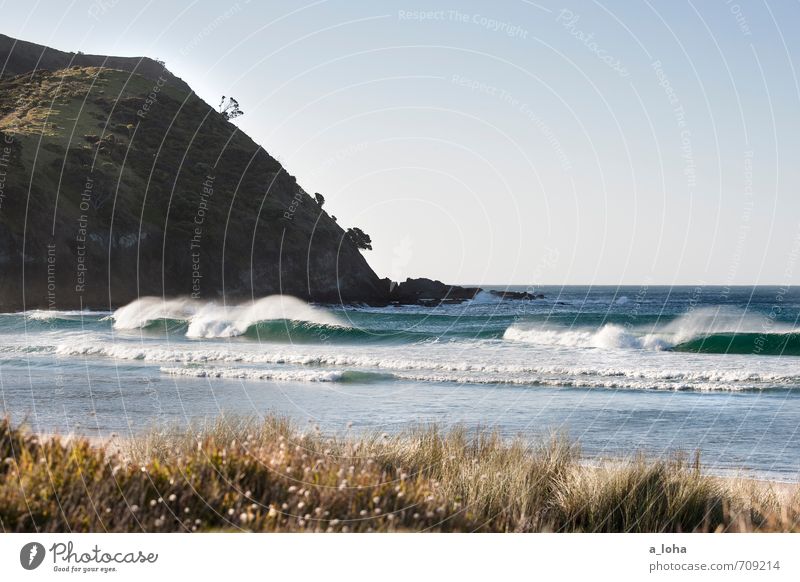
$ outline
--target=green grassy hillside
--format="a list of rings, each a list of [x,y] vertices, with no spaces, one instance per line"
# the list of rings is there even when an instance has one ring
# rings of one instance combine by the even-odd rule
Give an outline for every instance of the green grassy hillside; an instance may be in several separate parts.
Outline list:
[[[268,153],[169,74],[152,79],[122,71],[96,67],[75,67],[54,71],[40,71],[0,79],[0,291],[0,310],[39,307],[119,306],[141,295],[193,295],[205,298],[243,298],[281,292],[319,301],[370,300],[385,296],[384,286],[342,230]]]

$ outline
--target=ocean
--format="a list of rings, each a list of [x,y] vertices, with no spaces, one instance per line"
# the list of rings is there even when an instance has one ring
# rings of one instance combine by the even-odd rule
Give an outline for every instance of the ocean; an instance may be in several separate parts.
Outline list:
[[[466,303],[440,306],[340,307],[309,305],[289,297],[268,297],[242,307],[186,300],[142,299],[114,312],[38,310],[0,315],[0,394],[3,413],[39,432],[99,436],[138,434],[147,430],[174,431],[215,421],[221,416],[261,416],[272,413],[291,417],[300,426],[337,434],[362,431],[396,433],[413,426],[435,423],[445,428],[458,424],[536,440],[557,432],[575,439],[587,461],[641,454],[652,457],[700,451],[702,464],[712,473],[800,481],[800,291],[783,287],[566,287],[536,287],[544,300],[501,300],[485,291]],[[514,286],[495,289],[531,290]]]

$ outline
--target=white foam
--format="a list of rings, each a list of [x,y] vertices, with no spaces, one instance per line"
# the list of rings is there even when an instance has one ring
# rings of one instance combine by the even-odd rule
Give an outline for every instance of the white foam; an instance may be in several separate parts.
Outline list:
[[[184,321],[188,322],[187,337],[196,338],[220,338],[237,336],[245,333],[249,327],[260,322],[275,320],[303,321],[317,324],[347,327],[347,325],[334,315],[320,308],[313,307],[295,297],[280,295],[274,295],[240,305],[222,305],[212,302],[202,302],[186,298],[164,299],[153,297],[143,297],[119,309],[112,315],[115,329],[126,330],[141,328],[154,321],[165,319]]]
[[[90,317],[107,316],[113,312],[106,311],[70,310],[29,310],[21,313],[26,319],[38,321],[50,321],[56,319],[68,319],[79,320],[85,317]]]
[[[221,368],[171,367],[161,367],[160,372],[175,376],[186,376],[200,378],[212,378],[283,381],[310,382],[340,382],[344,377],[344,371],[275,370],[269,369]]]
[[[673,381],[634,380],[625,378],[616,379],[600,378],[564,377],[515,376],[504,375],[496,376],[489,375],[453,374],[404,374],[396,374],[396,379],[443,383],[515,385],[530,386],[547,386],[643,390],[682,391],[690,390],[701,391],[729,391],[733,392],[763,390],[765,385],[753,384],[708,382],[677,380]]]
[[[541,345],[550,345],[568,347],[600,348],[609,349],[648,349],[661,350],[669,348],[673,345],[665,334],[647,334],[639,335],[621,326],[613,324],[606,324],[597,330],[538,328],[511,326],[504,332],[503,339]]]
[[[430,371],[426,372],[407,372],[394,374],[394,379],[419,382],[540,386],[559,386],[616,389],[631,389],[677,391],[689,390],[706,391],[739,391],[764,389],[763,385],[748,383],[703,381],[699,379],[691,380],[679,377],[655,381],[651,379],[637,379],[625,377],[614,378],[602,377],[559,376],[462,373]],[[315,370],[269,369],[226,367],[161,367],[160,371],[168,375],[207,378],[284,381],[285,382],[342,382],[345,376],[345,370]]]
[[[649,387],[669,387],[676,389],[715,384],[723,385],[727,388],[751,389],[757,386],[788,386],[800,383],[800,374],[788,370],[774,371],[743,369],[734,365],[728,368],[675,369],[655,360],[645,367],[643,361],[604,366],[599,365],[498,363],[482,358],[476,361],[457,354],[448,359],[424,357],[424,349],[398,356],[395,349],[377,351],[370,355],[339,347],[333,352],[320,348],[313,351],[287,348],[271,353],[216,348],[190,349],[170,348],[125,342],[120,344],[107,343],[61,344],[55,350],[58,356],[95,356],[160,363],[195,364],[291,365],[296,366],[346,368],[364,370],[390,371],[412,380],[487,383],[537,384],[642,388]]]
[[[502,297],[493,294],[485,290],[481,290],[475,295],[471,301],[471,304],[496,304],[502,301]]]

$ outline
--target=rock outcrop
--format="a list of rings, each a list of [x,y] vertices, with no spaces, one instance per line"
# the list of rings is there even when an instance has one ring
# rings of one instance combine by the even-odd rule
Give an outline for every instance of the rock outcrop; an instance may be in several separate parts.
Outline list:
[[[490,290],[489,293],[502,299],[519,300],[531,300],[544,298],[544,294],[536,294],[525,291],[508,291]]]
[[[463,287],[445,284],[440,281],[426,278],[418,278],[414,279],[410,278],[398,284],[390,283],[390,290],[389,301],[402,304],[437,305],[443,303],[459,303],[474,298],[482,289],[475,287]]]

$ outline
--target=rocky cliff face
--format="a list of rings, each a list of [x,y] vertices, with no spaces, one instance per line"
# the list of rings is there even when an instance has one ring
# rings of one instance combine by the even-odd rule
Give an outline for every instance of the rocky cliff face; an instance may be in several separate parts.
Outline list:
[[[0,311],[36,308],[117,307],[145,294],[233,300],[283,293],[314,301],[386,301],[390,293],[343,231],[268,153],[189,90],[188,86],[151,59],[114,59],[45,50],[37,68],[35,45],[26,44],[17,54],[14,43],[0,36],[0,63],[7,63],[0,80]]]

